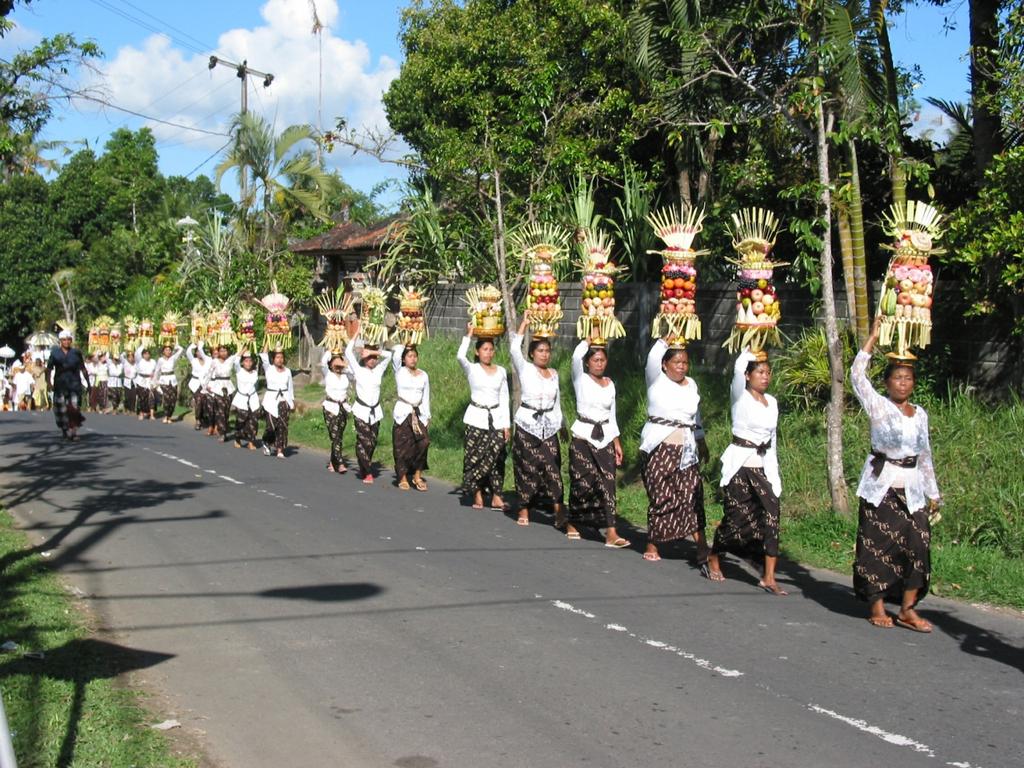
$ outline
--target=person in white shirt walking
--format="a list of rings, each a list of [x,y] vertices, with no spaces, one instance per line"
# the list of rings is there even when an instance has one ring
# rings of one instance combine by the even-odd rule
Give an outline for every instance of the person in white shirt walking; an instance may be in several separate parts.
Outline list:
[[[178,381],[175,370],[177,362],[183,351],[181,346],[177,345],[172,349],[168,344],[162,348],[161,356],[156,363],[155,377],[160,390],[162,401],[162,407],[164,414],[162,422],[166,424],[171,423],[178,398]]]
[[[927,414],[923,408],[910,402],[915,382],[915,373],[909,358],[891,358],[884,375],[886,396],[878,394],[867,375],[872,353],[880,332],[880,319],[878,315],[869,338],[854,360],[850,376],[854,392],[870,420],[871,452],[865,462],[857,491],[860,501],[856,553],[853,570],[854,593],[870,606],[868,621],[878,628],[892,628],[894,621],[885,611],[884,600],[899,601],[900,607],[895,624],[924,634],[932,631],[932,625],[916,612],[916,606],[928,592],[930,580],[930,513],[937,510],[941,502],[934,469]]]
[[[124,384],[124,365],[121,358],[110,355],[106,361],[107,371],[106,413],[113,413],[121,408],[123,400]]]
[[[744,350],[736,359],[731,387],[731,413],[732,441],[723,454],[721,484],[724,496],[723,518],[716,530],[711,553],[708,560],[708,578],[717,582],[725,581],[719,558],[728,552],[738,556],[763,560],[763,575],[758,585],[768,593],[783,596],[788,593],[776,584],[775,573],[779,550],[780,499],[782,489],[776,446],[779,411],[776,399],[767,393],[773,373],[767,358]]]
[[[255,358],[250,351],[246,350],[232,357],[235,361],[235,377],[237,388],[231,403],[235,416],[235,448],[242,448],[243,441],[249,450],[255,450],[256,446],[260,405],[257,389],[259,373]]]
[[[190,366],[190,375],[187,386],[192,395],[192,401],[194,422],[194,428],[197,432],[210,423],[209,414],[209,398],[206,389],[206,383],[209,376],[212,362],[210,358],[205,354],[202,342],[198,344],[190,344],[185,351],[186,358]]]
[[[697,563],[703,573],[707,572],[708,549],[704,530],[706,524],[703,485],[699,467],[709,459],[699,409],[700,397],[697,385],[689,376],[689,358],[687,350],[681,345],[670,346],[665,340],[657,340],[649,353],[645,369],[648,417],[641,434],[642,476],[649,502],[648,515],[648,539],[643,556],[647,561],[660,561],[658,544],[691,537],[697,542]]]
[[[120,359],[122,366],[122,372],[124,404],[124,411],[128,414],[136,414],[138,410],[138,398],[136,353],[129,350],[121,354]]]
[[[204,382],[205,400],[205,413],[209,436],[219,435],[221,442],[226,441],[227,437],[229,416],[235,387],[232,381],[232,372],[237,369],[238,355],[229,355],[229,349],[224,345],[219,345],[215,358],[210,361]]]
[[[153,358],[149,348],[145,348],[137,355],[136,372],[136,390],[138,414],[138,419],[142,420],[147,417],[152,420],[156,418],[155,390],[157,383],[155,376],[157,361]]]
[[[14,391],[14,408],[18,410],[32,410],[34,405],[33,396],[35,385],[35,377],[29,369],[31,362],[28,354],[25,354],[23,363],[13,370],[12,383]]]
[[[577,541],[581,536],[576,526],[604,528],[606,547],[625,548],[631,543],[618,534],[616,527],[616,468],[622,464],[623,456],[616,416],[616,392],[614,383],[605,374],[608,363],[607,350],[584,339],[576,347],[572,356],[572,377],[576,399],[577,419],[572,423],[569,466],[570,485],[566,529],[566,537]]]
[[[365,344],[360,357],[356,357],[355,348],[358,338],[358,321],[353,321],[349,335],[350,340],[346,346],[345,357],[355,384],[355,399],[353,410],[356,432],[356,455],[363,484],[371,484],[374,480],[372,462],[383,414],[380,400],[382,380],[387,371],[387,361],[390,353]]]
[[[427,485],[421,473],[428,468],[430,405],[430,389],[428,374],[418,367],[418,350],[413,344],[407,347],[399,344],[394,346],[391,356],[395,371],[397,401],[393,409],[393,453],[398,489],[409,490],[410,485],[419,491],[427,491]]]
[[[457,354],[457,360],[465,372],[470,390],[470,402],[464,414],[465,438],[462,491],[472,495],[472,508],[483,509],[485,493],[490,495],[490,508],[501,511],[505,508],[502,494],[505,472],[507,447],[510,437],[510,402],[507,372],[505,368],[494,363],[495,342],[488,338],[478,338],[475,345],[476,362],[470,362],[467,357],[475,324],[470,322]]]
[[[331,452],[326,468],[330,471],[342,474],[348,472],[342,449],[343,437],[349,411],[351,407],[347,400],[350,378],[346,370],[344,355],[328,350],[323,353],[320,363],[324,381],[325,393],[322,405],[323,415],[331,443]]]
[[[285,366],[285,354],[283,350],[275,349],[271,358],[266,351],[260,352],[260,358],[263,364],[266,388],[262,402],[266,418],[266,428],[263,440],[265,454],[270,455],[272,445],[278,459],[284,459],[288,443],[289,415],[295,406],[292,371]]]
[[[560,392],[558,372],[549,366],[551,357],[551,342],[546,338],[534,338],[529,345],[528,353],[529,361],[523,356],[522,345],[529,318],[527,310],[517,332],[511,334],[510,349],[513,365],[519,378],[522,394],[521,403],[515,414],[516,429],[514,434],[512,452],[516,489],[519,500],[518,525],[529,526],[529,508],[550,505],[556,518],[556,525],[562,526],[562,507],[564,492],[561,471],[561,452],[559,436],[563,420],[560,404]]]

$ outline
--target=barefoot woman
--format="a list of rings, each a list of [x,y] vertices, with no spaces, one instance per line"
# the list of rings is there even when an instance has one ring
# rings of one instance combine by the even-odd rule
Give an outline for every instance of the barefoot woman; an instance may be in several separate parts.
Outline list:
[[[563,420],[560,404],[558,372],[549,367],[551,356],[551,342],[546,338],[534,338],[529,345],[529,362],[523,357],[522,344],[529,319],[527,310],[517,332],[510,334],[511,357],[519,379],[522,392],[521,403],[515,414],[516,431],[513,441],[513,458],[516,489],[519,500],[518,525],[529,526],[529,507],[551,503],[557,522],[562,514],[563,487],[561,473],[561,454],[558,434]]]
[[[631,543],[620,536],[616,529],[616,467],[621,465],[623,456],[616,416],[614,383],[605,374],[608,362],[606,349],[583,339],[577,346],[572,355],[572,377],[576,399],[577,418],[572,427],[569,467],[570,487],[566,534],[569,539],[580,539],[577,526],[605,527],[605,542],[607,547],[622,548]]]
[[[648,540],[643,557],[649,561],[659,561],[658,543],[692,537],[697,543],[697,561],[703,572],[707,569],[708,549],[704,532],[705,525],[704,494],[698,463],[707,462],[708,454],[699,413],[700,398],[696,383],[688,377],[689,357],[685,347],[658,340],[653,345],[646,364],[648,419],[642,430],[640,450],[644,455],[642,477],[649,500],[648,521]]]
[[[759,586],[766,591],[780,596],[788,594],[777,585],[774,575],[778,557],[781,480],[779,474],[776,446],[776,434],[779,410],[775,398],[766,393],[771,381],[771,367],[767,359],[744,351],[735,362],[731,393],[732,441],[722,456],[722,472],[721,485],[724,489],[724,513],[722,521],[716,531],[707,576],[713,581],[725,581],[720,566],[720,555],[729,552],[742,557],[763,558],[764,566]]]
[[[480,338],[475,342],[476,362],[470,363],[467,354],[474,330],[474,324],[470,322],[456,356],[466,375],[470,390],[470,402],[463,419],[466,426],[462,491],[473,496],[473,509],[483,509],[485,493],[489,494],[491,509],[503,510],[502,490],[505,472],[506,447],[510,436],[509,395],[506,369],[494,363],[495,343],[491,338]]]
[[[926,411],[909,401],[915,382],[914,371],[909,359],[891,358],[884,375],[886,396],[880,395],[873,387],[867,375],[873,349],[879,335],[881,317],[876,317],[871,335],[855,359],[851,371],[851,386],[870,419],[871,452],[865,464],[857,491],[860,501],[856,556],[854,566],[854,588],[859,598],[869,603],[871,624],[883,628],[893,627],[893,620],[884,609],[884,600],[899,601],[901,606],[896,621],[899,625],[920,632],[931,632],[931,624],[917,614],[915,607],[928,591],[930,575],[930,537],[929,508],[936,508],[940,501],[933,465]]]

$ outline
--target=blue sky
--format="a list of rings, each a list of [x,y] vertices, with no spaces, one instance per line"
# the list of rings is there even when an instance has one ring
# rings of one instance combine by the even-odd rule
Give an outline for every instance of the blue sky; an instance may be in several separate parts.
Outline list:
[[[236,62],[246,58],[252,68],[275,73],[275,83],[267,90],[257,82],[250,86],[249,105],[282,127],[292,123],[317,122],[318,64],[317,38],[311,34],[313,4],[323,25],[323,127],[328,128],[343,114],[351,125],[387,129],[379,98],[399,69],[402,54],[397,40],[400,12],[406,0],[180,0],[170,3],[147,0],[34,0],[29,6],[19,5],[11,18],[19,27],[0,43],[0,55],[9,56],[13,49],[65,30],[98,43],[105,55],[98,74],[84,76],[84,83],[100,89],[100,97],[111,103],[173,123],[222,134],[240,102],[240,83],[232,70],[220,67],[211,72],[206,65],[211,51]],[[909,7],[890,32],[895,56],[903,65],[918,64],[923,78],[917,95],[964,101],[967,93],[967,4],[939,9],[927,4]],[[162,171],[167,174],[211,173],[226,137],[155,123],[89,102],[61,105],[43,138],[71,142],[85,139],[90,146],[101,147],[113,129],[150,124],[157,136]],[[337,149],[330,161],[354,187],[368,191],[378,182],[401,175],[396,167]],[[933,108],[923,108],[915,130],[944,131]],[[943,30],[944,17],[956,25],[952,33]]]

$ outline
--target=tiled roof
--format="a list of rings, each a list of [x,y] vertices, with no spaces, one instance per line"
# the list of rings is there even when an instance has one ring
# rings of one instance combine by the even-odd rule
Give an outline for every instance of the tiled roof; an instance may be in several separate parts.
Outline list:
[[[337,225],[327,232],[309,239],[291,244],[288,249],[297,253],[337,253],[349,251],[358,251],[379,250],[387,239],[395,223],[403,217],[395,215],[369,227],[353,222]]]

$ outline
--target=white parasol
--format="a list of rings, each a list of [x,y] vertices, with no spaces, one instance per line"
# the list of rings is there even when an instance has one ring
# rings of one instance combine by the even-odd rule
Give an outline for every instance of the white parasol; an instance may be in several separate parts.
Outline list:
[[[36,331],[26,339],[26,343],[31,346],[46,347],[51,347],[57,344],[58,340],[55,334],[44,331]]]
[[[0,347],[0,358],[9,359],[16,357],[16,352],[12,348],[7,345],[3,345],[5,346]]]

